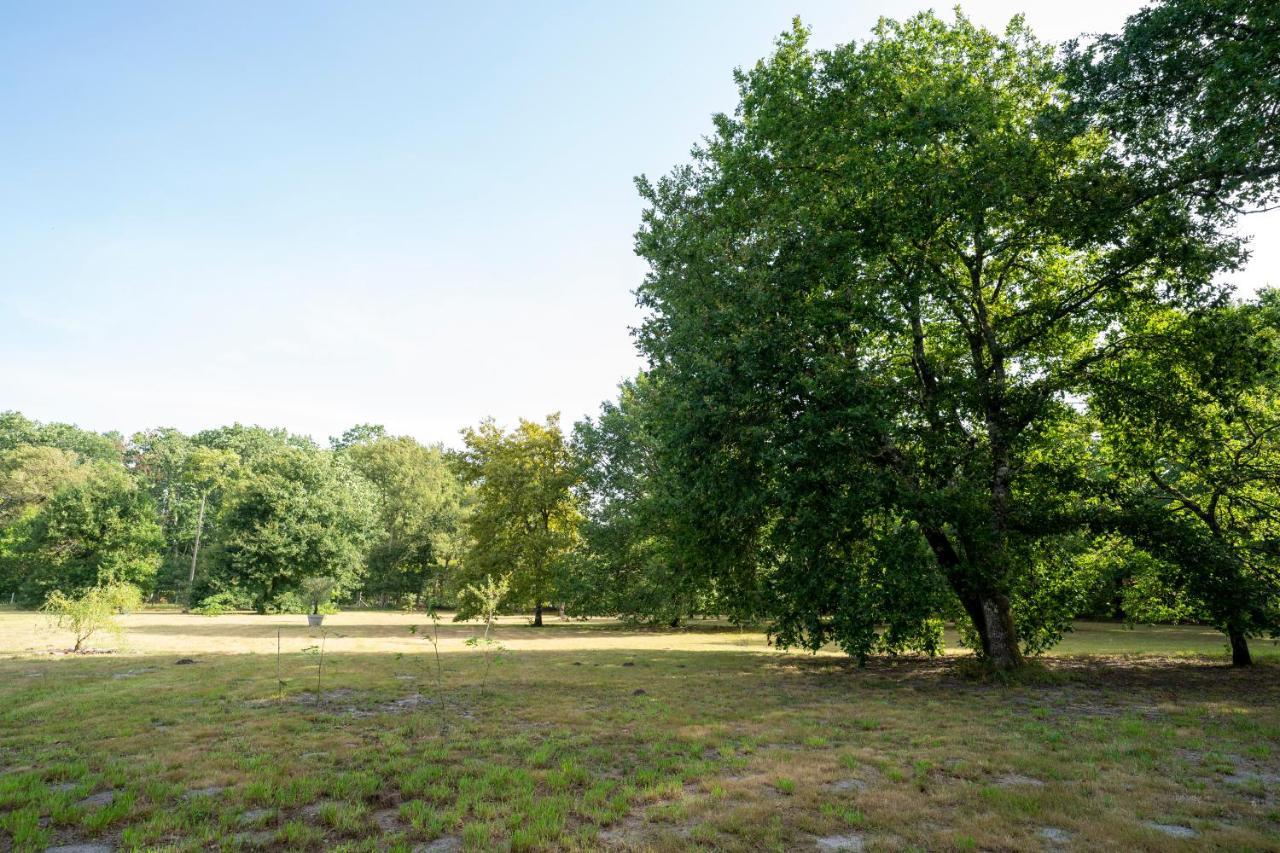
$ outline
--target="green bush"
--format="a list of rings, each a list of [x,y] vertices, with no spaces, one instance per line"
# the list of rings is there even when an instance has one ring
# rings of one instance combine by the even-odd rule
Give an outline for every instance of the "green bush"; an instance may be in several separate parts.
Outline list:
[[[58,628],[69,630],[74,636],[73,652],[84,651],[84,645],[92,635],[105,630],[119,638],[123,629],[115,618],[119,613],[137,609],[142,604],[142,596],[137,587],[123,583],[114,583],[91,588],[77,596],[69,596],[56,589],[49,594],[42,608]]]
[[[290,591],[279,594],[265,604],[265,612],[269,614],[308,614],[312,612],[313,606],[303,595],[297,592]],[[322,614],[330,614],[339,612],[338,608],[331,604],[327,603],[319,606],[318,612]]]
[[[191,612],[198,615],[215,616],[241,610],[251,609],[252,603],[249,597],[242,593],[231,591],[224,591],[206,597],[196,606],[191,608]]]
[[[310,609],[308,612],[318,614],[329,604],[334,593],[338,586],[338,581],[334,578],[323,576],[304,577],[301,586],[301,593]]]

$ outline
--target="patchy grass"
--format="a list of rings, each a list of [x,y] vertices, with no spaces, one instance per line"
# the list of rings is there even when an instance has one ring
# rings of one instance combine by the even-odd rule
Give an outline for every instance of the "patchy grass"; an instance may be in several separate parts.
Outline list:
[[[1258,643],[1263,665],[1244,673],[1223,666],[1219,638],[1195,628],[1131,630],[1083,624],[1034,681],[1003,685],[965,677],[955,658],[885,660],[861,669],[838,655],[783,654],[766,649],[761,636],[713,625],[677,632],[633,630],[611,622],[555,623],[538,632],[508,619],[498,634],[510,653],[479,695],[481,657],[462,645],[473,626],[443,626],[444,690],[438,692],[426,642],[408,632],[413,617],[378,613],[343,614],[329,621],[322,694],[315,690],[315,635],[293,617],[194,617],[171,613],[130,616],[127,646],[113,656],[50,656],[58,640],[43,633],[36,615],[8,612],[0,614],[0,731],[0,850],[94,841],[129,849],[410,849],[433,842],[456,850],[649,849],[791,850],[860,842],[869,850],[1103,848],[1280,850],[1280,672],[1271,647]],[[284,632],[280,686],[275,653],[277,628]],[[1078,656],[1092,648],[1111,657]]]

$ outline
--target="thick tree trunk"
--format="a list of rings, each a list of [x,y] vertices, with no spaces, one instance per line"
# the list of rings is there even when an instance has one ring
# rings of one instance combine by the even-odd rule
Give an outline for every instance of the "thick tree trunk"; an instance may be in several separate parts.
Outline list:
[[[1253,662],[1245,634],[1238,629],[1232,628],[1227,631],[1232,653],[1232,667],[1250,667]]]
[[[979,641],[979,648],[982,654],[987,654],[990,646],[986,617],[981,599],[974,595],[962,594],[957,590],[957,595],[971,621],[973,628],[977,632]]]
[[[1002,595],[992,595],[981,598],[981,603],[985,628],[984,645],[984,656],[996,669],[1007,670],[1016,669],[1025,663],[1020,649],[1008,599]]]
[[[533,625],[535,627],[543,627],[543,604],[537,603],[535,609],[535,615]]]
[[[950,585],[964,608],[979,639],[979,652],[988,659],[992,659],[992,631],[989,624],[988,609],[985,598],[977,593],[948,534],[939,528],[922,526],[922,532]],[[1008,641],[996,640],[1001,654],[1007,657]],[[1003,627],[1006,623],[997,618],[997,627]],[[1002,599],[1007,616],[1008,608],[1007,599]],[[1012,635],[1012,623],[1010,618],[1007,623],[1011,627],[1007,635]],[[998,617],[1000,606],[996,603],[994,609]],[[1013,647],[1016,654],[1016,640]]]

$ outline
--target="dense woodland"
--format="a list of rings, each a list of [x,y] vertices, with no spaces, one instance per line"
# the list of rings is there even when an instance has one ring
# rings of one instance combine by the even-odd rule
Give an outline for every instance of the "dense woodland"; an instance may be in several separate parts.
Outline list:
[[[1224,632],[1237,665],[1249,664],[1249,639],[1280,635],[1280,295],[1246,279],[1248,248],[1234,233],[1240,217],[1280,202],[1280,4],[1255,0],[1168,0],[1131,17],[1123,32],[1056,47],[1040,43],[1019,19],[1001,34],[929,14],[880,25],[867,40],[815,51],[798,21],[764,61],[737,73],[740,100],[683,164],[661,179],[637,181],[646,208],[635,246],[650,268],[636,295],[647,317],[634,336],[649,365],[593,417],[563,429],[557,417],[465,429],[457,451],[359,425],[324,446],[282,430],[235,425],[188,435],[164,427],[126,437],[0,414],[0,594],[24,605],[120,582],[199,611],[303,612],[307,579],[328,578],[340,603],[474,611],[476,585],[505,578],[509,612],[609,615],[673,625],[703,614],[767,624],[776,643],[815,649],[833,642],[854,656],[938,649],[949,621],[990,665],[1010,669],[1053,645],[1079,616],[1209,623]]]

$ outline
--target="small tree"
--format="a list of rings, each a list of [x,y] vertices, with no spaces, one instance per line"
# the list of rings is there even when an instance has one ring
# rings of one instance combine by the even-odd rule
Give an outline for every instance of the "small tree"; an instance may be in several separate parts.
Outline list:
[[[510,591],[510,574],[499,577],[487,576],[481,584],[470,584],[464,589],[463,598],[467,610],[482,616],[485,621],[485,629],[483,637],[473,637],[466,642],[468,646],[481,648],[485,657],[484,668],[479,692],[484,694],[488,676],[494,661],[504,650],[500,643],[490,637],[494,620],[503,600]]]
[[[313,614],[319,614],[319,608],[328,603],[337,585],[336,578],[323,577],[309,577],[302,580],[302,591],[307,600]]]
[[[70,596],[56,590],[49,594],[41,610],[49,615],[57,628],[69,630],[73,633],[75,640],[72,652],[82,652],[85,644],[95,633],[105,630],[119,638],[124,629],[115,618],[118,613],[134,609],[140,605],[142,600],[140,591],[132,585],[119,583],[91,588],[78,596]]]
[[[506,597],[509,603],[532,606],[535,626],[542,626],[543,605],[561,599],[556,579],[565,559],[578,543],[581,514],[575,490],[579,479],[578,468],[560,427],[558,414],[552,414],[543,424],[522,420],[512,432],[501,429],[491,420],[483,421],[478,428],[462,431],[467,449],[459,459],[463,479],[475,487],[475,507],[464,526],[472,544],[462,564],[471,578],[490,576],[499,570],[510,574],[511,587]]]

